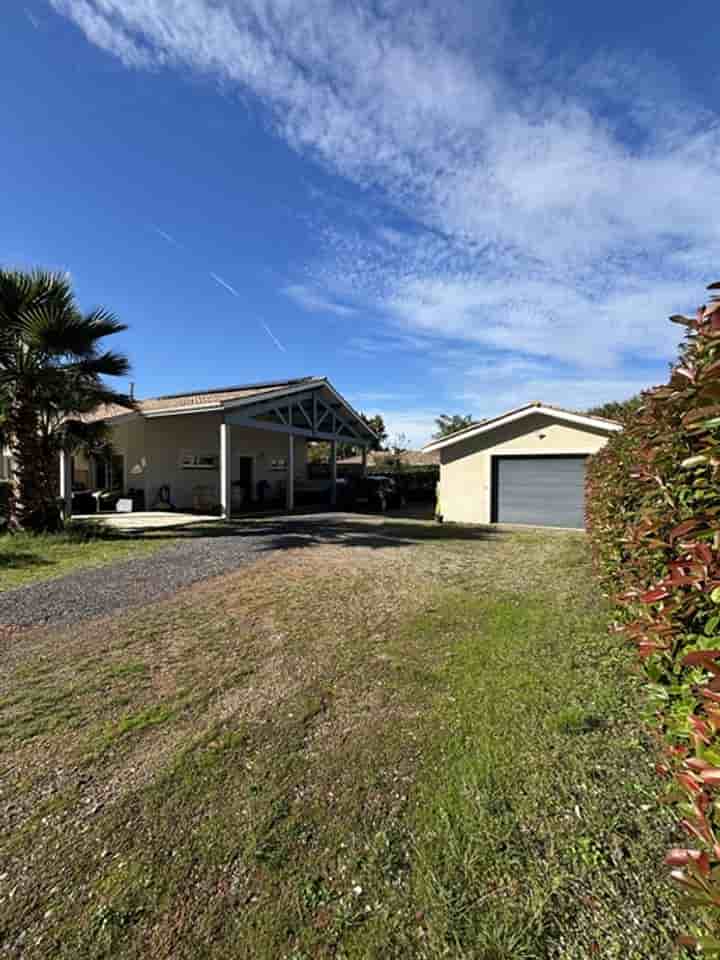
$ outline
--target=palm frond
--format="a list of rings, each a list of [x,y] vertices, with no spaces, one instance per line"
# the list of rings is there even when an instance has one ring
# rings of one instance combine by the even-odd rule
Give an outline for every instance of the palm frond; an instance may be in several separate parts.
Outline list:
[[[128,359],[122,354],[112,351],[105,351],[95,355],[87,357],[67,365],[65,369],[74,374],[87,377],[97,377],[101,376],[114,377],[126,376],[130,371],[130,365]]]
[[[66,419],[55,433],[58,448],[69,452],[81,450],[87,455],[110,448],[111,432],[107,424],[101,421],[97,421],[89,423],[78,419]]]
[[[118,333],[124,332],[128,329],[127,325],[120,322],[115,315],[103,308],[96,308],[85,315],[85,320],[93,328],[97,340]]]

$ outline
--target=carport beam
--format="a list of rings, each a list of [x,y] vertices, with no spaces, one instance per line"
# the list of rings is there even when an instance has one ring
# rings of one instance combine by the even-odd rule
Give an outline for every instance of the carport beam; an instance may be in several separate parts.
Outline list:
[[[67,452],[61,449],[60,454],[60,496],[63,502],[63,515],[65,520],[71,519],[72,515],[72,460],[71,455]]]
[[[330,494],[331,506],[335,507],[337,503],[337,440],[332,440],[330,444],[330,461],[331,489]]]
[[[294,435],[289,432],[288,437],[287,477],[286,490],[286,507],[289,512],[294,509],[294,481],[295,477],[294,458]]]
[[[231,429],[230,425],[226,423],[222,423],[220,427],[220,499],[222,515],[224,519],[229,520],[231,515]]]

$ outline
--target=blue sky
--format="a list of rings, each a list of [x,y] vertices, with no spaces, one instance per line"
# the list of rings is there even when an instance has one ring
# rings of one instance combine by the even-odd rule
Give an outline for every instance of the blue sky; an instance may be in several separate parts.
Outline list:
[[[19,0],[4,12],[0,51],[3,201],[0,210],[0,264],[67,269],[85,307],[103,303],[131,327],[123,338],[139,396],[304,374],[326,374],[357,407],[385,415],[391,431],[416,445],[428,438],[434,417],[443,411],[488,416],[533,398],[582,408],[662,380],[679,335],[668,314],[696,307],[720,266],[720,220],[712,205],[720,193],[716,11],[710,3],[543,3],[299,0]]]

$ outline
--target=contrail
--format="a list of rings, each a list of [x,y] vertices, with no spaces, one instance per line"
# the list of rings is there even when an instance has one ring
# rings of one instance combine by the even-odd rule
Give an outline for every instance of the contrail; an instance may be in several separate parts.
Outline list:
[[[230,292],[234,296],[239,298],[240,296],[239,292],[222,278],[218,275],[210,271],[210,276],[220,285]]]
[[[167,242],[180,249],[187,250],[185,246],[174,238],[171,234],[163,230],[155,224],[151,224],[151,229]],[[209,275],[218,285],[222,287],[235,297],[240,298],[240,292],[215,272],[209,271]],[[278,350],[287,353],[287,349],[270,328],[264,321],[259,320],[261,325]]]
[[[152,230],[169,243],[177,247],[183,249],[187,249],[171,235],[154,224],[151,225]]]
[[[285,347],[279,340],[269,327],[264,321],[260,321],[263,327],[269,336],[273,341],[279,350],[283,352],[287,352]]]

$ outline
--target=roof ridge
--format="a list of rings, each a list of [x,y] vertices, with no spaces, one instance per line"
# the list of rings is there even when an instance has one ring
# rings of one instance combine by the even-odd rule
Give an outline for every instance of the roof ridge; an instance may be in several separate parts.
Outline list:
[[[323,378],[310,375],[301,377],[270,381],[265,381],[208,388],[209,389],[191,389],[176,393],[144,397],[139,402],[150,400],[170,400],[190,396],[206,395],[210,396],[214,394],[256,389],[268,389],[274,387],[293,385]]]

